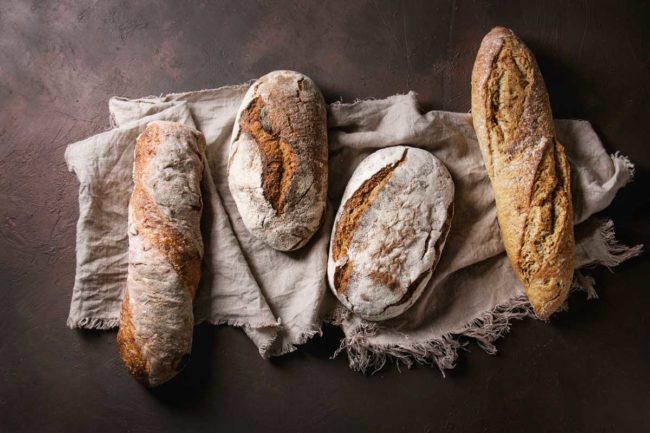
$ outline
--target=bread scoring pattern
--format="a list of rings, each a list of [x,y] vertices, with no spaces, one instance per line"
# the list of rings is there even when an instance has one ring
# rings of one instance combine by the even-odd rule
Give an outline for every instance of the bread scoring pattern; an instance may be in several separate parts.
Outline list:
[[[573,217],[570,186],[570,168],[563,146],[556,140],[550,103],[543,79],[533,55],[523,43],[511,30],[497,27],[484,38],[475,63],[472,78],[472,116],[479,143],[494,191],[498,218],[507,254],[538,317],[547,319],[566,299],[572,282],[574,255]]]

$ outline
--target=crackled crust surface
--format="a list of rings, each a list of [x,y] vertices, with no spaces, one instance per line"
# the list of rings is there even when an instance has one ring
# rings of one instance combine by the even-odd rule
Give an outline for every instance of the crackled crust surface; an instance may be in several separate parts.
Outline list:
[[[472,76],[472,109],[474,125],[495,196],[498,219],[508,256],[538,317],[547,319],[566,299],[572,281],[574,262],[573,218],[570,187],[570,169],[563,146],[556,140],[550,104],[542,76],[531,52],[511,30],[497,27],[485,36],[478,53]]]
[[[251,233],[275,249],[285,251],[294,250],[304,245],[320,226],[325,212],[327,188],[327,136],[325,103],[319,90],[308,77],[293,71],[276,71],[259,78],[251,87],[245,96],[236,120],[230,147],[228,180],[231,192],[243,222]]]
[[[453,213],[454,183],[444,165],[425,150],[403,146],[380,149],[361,162],[348,183],[334,224],[328,263],[328,277],[331,290],[346,307],[367,320],[382,320],[397,316],[410,307],[418,298],[429,280],[438,261],[448,233]]]
[[[134,169],[134,188],[129,205],[128,235],[129,239],[129,259],[126,291],[122,306],[118,339],[119,352],[129,372],[139,381],[149,386],[156,386],[174,376],[188,360],[191,349],[193,322],[192,302],[200,277],[200,266],[203,250],[200,228],[202,205],[200,185],[203,169],[204,139],[198,131],[178,123],[158,121],[150,123],[136,142]]]

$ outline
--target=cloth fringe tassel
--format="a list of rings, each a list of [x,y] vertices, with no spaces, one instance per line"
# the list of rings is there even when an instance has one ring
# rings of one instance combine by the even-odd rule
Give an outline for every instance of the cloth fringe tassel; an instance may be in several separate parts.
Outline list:
[[[79,319],[72,319],[70,316],[67,320],[66,324],[70,329],[107,330],[119,327],[119,317],[107,318],[86,317]]]

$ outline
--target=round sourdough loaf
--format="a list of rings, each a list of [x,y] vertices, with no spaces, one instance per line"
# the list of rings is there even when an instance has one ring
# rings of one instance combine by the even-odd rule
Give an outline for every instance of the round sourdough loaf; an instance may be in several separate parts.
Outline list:
[[[228,170],[229,187],[243,222],[251,233],[275,249],[283,251],[295,250],[305,245],[322,223],[326,210],[328,146],[327,141],[326,109],[323,97],[314,82],[304,75],[291,71],[274,71],[255,81],[246,94],[236,118],[230,148]]]
[[[330,287],[339,300],[349,309],[366,320],[385,320],[401,314],[414,304],[426,286],[440,257],[449,230],[453,212],[454,184],[448,171],[441,161],[425,150],[403,146],[380,149],[362,161],[354,172],[346,188],[335,221],[331,239],[328,266],[328,278]]]

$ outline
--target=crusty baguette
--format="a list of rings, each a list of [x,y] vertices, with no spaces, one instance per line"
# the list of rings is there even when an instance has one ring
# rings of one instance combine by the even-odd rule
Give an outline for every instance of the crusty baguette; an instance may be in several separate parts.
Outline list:
[[[324,99],[313,81],[304,75],[293,71],[274,71],[262,77],[252,84],[245,96],[235,122],[230,148],[228,181],[230,190],[244,224],[250,232],[273,248],[283,251],[295,250],[305,245],[322,223],[325,215],[327,190],[328,154],[326,114]]]
[[[495,196],[498,220],[507,254],[537,316],[545,319],[564,303],[570,289],[574,268],[574,250],[573,217],[570,186],[570,170],[564,148],[556,139],[549,100],[543,79],[533,55],[518,37],[509,29],[496,27],[484,37],[477,56],[472,75],[472,114],[474,126]]]
[[[191,349],[193,325],[193,300],[199,281],[203,246],[200,230],[202,203],[200,184],[203,172],[205,143],[201,133],[179,123],[158,121],[150,123],[136,141],[134,167],[134,188],[129,205],[128,222],[129,252],[127,285],[121,311],[120,326],[117,338],[119,351],[128,371],[139,381],[148,386],[156,386],[172,378],[188,362]]]
[[[328,279],[331,290],[346,307],[362,318],[375,321],[389,319],[402,313],[412,306],[424,290],[441,255],[450,227],[453,210],[454,184],[445,166],[429,152],[421,149],[403,146],[395,146],[376,151],[359,164],[348,183],[332,231],[328,264]]]

